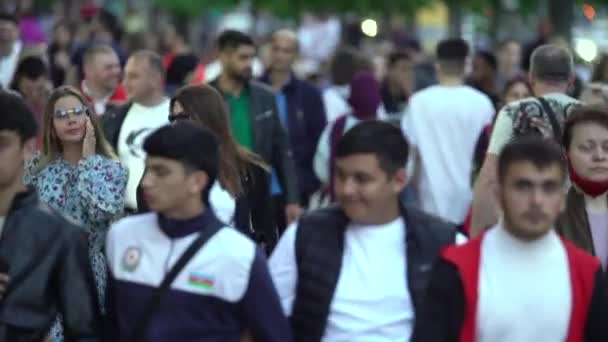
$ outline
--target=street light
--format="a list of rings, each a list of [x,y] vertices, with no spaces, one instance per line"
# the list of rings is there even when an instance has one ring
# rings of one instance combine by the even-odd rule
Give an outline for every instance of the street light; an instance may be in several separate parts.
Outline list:
[[[378,33],[378,26],[376,21],[372,19],[365,19],[361,24],[361,30],[366,36],[371,37],[375,37]]]
[[[598,48],[596,44],[592,40],[583,38],[582,39],[578,39],[575,48],[576,52],[585,62],[590,63],[596,59],[598,55]]]

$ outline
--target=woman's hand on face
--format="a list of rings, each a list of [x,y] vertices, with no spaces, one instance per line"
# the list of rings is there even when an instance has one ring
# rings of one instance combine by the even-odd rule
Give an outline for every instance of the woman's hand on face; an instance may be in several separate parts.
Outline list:
[[[96,148],[96,140],[94,128],[91,122],[91,120],[87,115],[86,120],[86,128],[85,135],[83,143],[83,149],[82,153],[84,159],[90,156],[95,154]]]

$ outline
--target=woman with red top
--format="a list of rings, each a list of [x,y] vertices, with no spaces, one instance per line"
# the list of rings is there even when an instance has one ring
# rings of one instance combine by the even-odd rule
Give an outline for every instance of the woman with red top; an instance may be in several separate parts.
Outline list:
[[[568,160],[569,174],[572,185],[569,190],[566,201],[566,209],[558,219],[557,229],[560,234],[581,248],[599,258],[604,271],[608,262],[608,111],[600,107],[581,107],[570,116],[565,125],[562,143]]]

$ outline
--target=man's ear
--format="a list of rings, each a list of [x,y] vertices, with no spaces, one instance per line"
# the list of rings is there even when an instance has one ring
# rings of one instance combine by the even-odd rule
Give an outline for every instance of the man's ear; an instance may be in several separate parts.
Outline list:
[[[203,171],[195,171],[197,172],[193,172],[190,176],[192,177],[192,181],[190,185],[190,190],[194,193],[198,192],[202,192],[208,185],[209,187],[209,177],[207,173]]]
[[[29,139],[24,142],[23,147],[23,155],[24,161],[28,161],[32,159],[36,151],[37,140],[35,137]]]
[[[402,191],[408,183],[409,182],[409,178],[406,172],[405,168],[402,168],[395,172],[393,176],[393,182],[395,185],[395,190]]]

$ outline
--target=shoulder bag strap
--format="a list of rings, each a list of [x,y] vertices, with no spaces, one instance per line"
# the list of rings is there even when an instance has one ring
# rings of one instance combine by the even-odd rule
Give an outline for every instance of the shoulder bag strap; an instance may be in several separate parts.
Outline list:
[[[144,342],[147,328],[153,315],[158,309],[164,296],[172,283],[180,272],[191,259],[204,245],[214,234],[220,230],[221,226],[219,222],[206,227],[200,233],[198,237],[193,241],[166,275],[158,288],[155,288],[153,293],[146,305],[141,318],[138,322],[134,331],[134,336],[133,341],[140,342]]]
[[[553,130],[555,141],[556,139],[559,143],[560,141],[562,136],[561,127],[558,122],[555,113],[550,105],[547,100],[541,97],[537,97],[537,98],[548,117]]]

